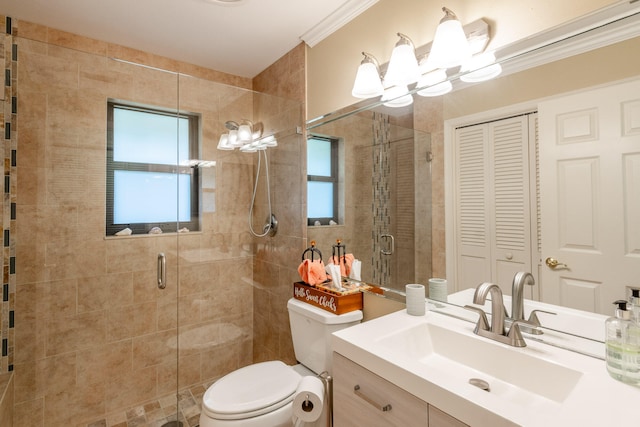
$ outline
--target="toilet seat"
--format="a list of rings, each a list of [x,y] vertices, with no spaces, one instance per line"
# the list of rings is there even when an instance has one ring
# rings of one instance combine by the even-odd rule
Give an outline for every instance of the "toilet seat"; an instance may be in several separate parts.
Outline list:
[[[301,377],[301,375],[281,361],[270,361],[250,365],[230,373],[213,384],[205,393],[203,397],[203,411],[210,417],[215,419],[234,420],[259,416],[276,410],[292,402]]]

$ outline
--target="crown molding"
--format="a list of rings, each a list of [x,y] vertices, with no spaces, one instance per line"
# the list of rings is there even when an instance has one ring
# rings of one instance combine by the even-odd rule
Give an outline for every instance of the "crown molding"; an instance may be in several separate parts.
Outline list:
[[[300,36],[300,39],[304,41],[308,46],[313,47],[322,40],[336,31],[373,5],[379,0],[349,0],[309,30]]]

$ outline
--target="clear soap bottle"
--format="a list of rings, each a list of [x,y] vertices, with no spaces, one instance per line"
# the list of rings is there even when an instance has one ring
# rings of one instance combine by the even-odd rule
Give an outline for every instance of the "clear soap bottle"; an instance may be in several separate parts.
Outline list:
[[[608,318],[605,323],[606,331],[606,364],[609,375],[614,378],[625,383],[640,387],[640,328],[635,322],[631,321],[631,313],[627,309],[627,301],[623,300],[619,300],[613,303],[617,305],[614,317]]]

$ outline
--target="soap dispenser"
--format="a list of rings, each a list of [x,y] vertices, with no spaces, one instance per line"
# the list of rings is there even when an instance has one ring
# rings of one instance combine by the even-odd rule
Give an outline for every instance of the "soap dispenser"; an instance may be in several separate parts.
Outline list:
[[[627,309],[627,301],[623,300],[619,300],[613,303],[618,306],[615,312],[615,316],[607,319],[605,323],[606,331],[606,364],[608,372],[611,377],[623,382],[640,387],[640,329],[635,323],[631,321],[631,314]]]

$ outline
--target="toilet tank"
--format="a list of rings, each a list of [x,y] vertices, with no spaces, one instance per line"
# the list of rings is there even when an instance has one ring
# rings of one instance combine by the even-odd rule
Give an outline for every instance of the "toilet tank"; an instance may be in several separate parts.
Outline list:
[[[297,361],[318,374],[326,371],[330,373],[332,357],[331,342],[331,333],[360,323],[362,318],[362,311],[358,310],[338,315],[331,313],[291,297],[287,304],[295,355]]]

